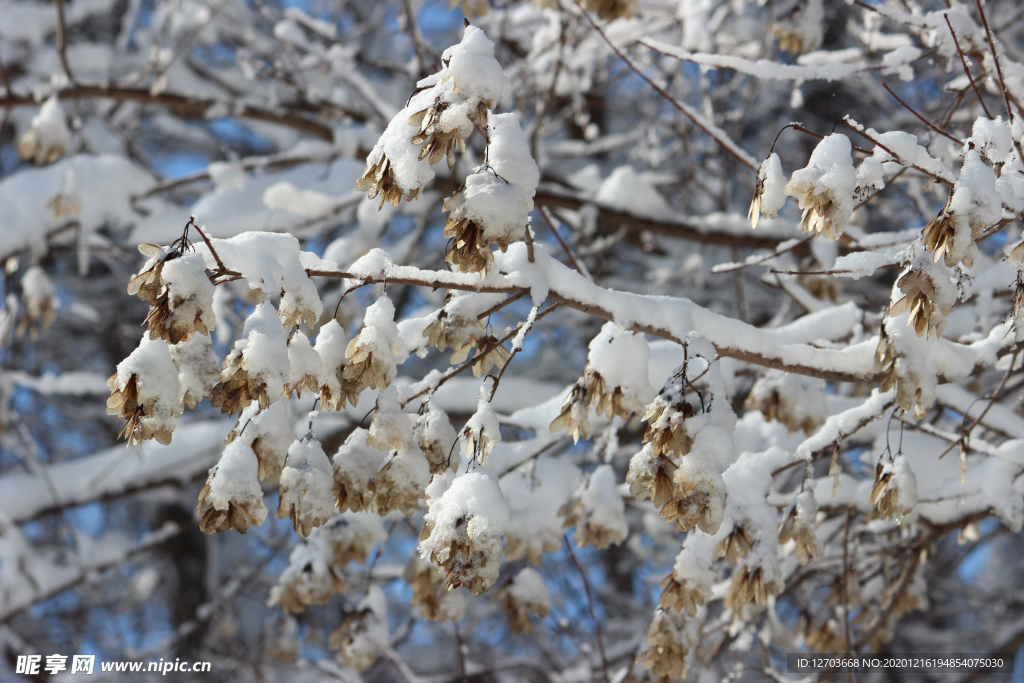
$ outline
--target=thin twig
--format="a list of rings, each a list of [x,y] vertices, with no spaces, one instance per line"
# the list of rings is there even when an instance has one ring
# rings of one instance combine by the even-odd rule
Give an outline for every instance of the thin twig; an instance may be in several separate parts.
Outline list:
[[[992,117],[976,85],[967,63],[966,58],[959,43],[956,33],[951,24],[947,13],[944,13],[944,18],[950,31],[963,66],[964,71],[968,78],[972,88],[987,117],[991,119]]]
[[[1007,123],[1011,122],[1013,118],[1013,114],[1001,66],[995,46],[993,37],[981,0],[976,0],[976,5],[978,9],[995,65],[1001,92],[1003,97],[1007,115]]]
[[[686,104],[680,102],[659,86],[640,69],[612,42],[598,24],[583,7],[578,0],[574,0],[580,12],[615,54],[634,72],[675,108],[689,119],[739,162],[753,171],[758,171],[757,164],[752,161],[749,155],[744,151],[722,131]]]
[[[592,279],[584,271],[579,264],[566,243],[562,239],[548,214],[547,209],[544,205],[537,204],[539,211],[556,239],[560,245],[567,258],[576,271],[588,279]]]
[[[69,83],[74,80],[67,58],[67,32],[64,3],[64,0],[54,0],[54,4],[56,9],[58,23],[57,30],[57,47],[61,64]]]
[[[962,145],[963,141],[958,139],[936,126],[902,100],[884,81],[882,85],[899,103],[932,130],[941,135],[958,144]]]
[[[594,606],[594,602],[587,578],[572,549],[568,536],[566,534],[563,539],[572,563],[579,574],[583,584],[589,612],[595,628],[595,635],[601,660],[603,677],[605,683],[610,683],[610,679],[608,667],[608,663],[599,621],[596,616]]]

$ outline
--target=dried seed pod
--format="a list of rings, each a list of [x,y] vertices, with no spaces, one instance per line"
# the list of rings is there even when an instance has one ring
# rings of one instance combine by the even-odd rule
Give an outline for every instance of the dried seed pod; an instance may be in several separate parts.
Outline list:
[[[594,470],[585,488],[559,510],[559,514],[564,520],[564,528],[576,527],[575,542],[580,547],[592,547],[600,549],[621,543],[629,533],[628,525],[625,516],[625,506],[617,490],[615,473],[611,465],[602,465]]]
[[[140,443],[144,440],[152,438],[165,445],[170,444],[177,417],[182,412],[179,394],[181,388],[177,372],[167,345],[161,340],[154,340],[144,336],[136,350],[117,366],[117,372],[109,378],[107,384],[111,391],[107,404],[107,414],[116,415],[127,421],[118,437],[122,435],[127,437],[129,444]]]
[[[427,491],[431,498],[420,537],[419,550],[422,558],[427,558],[445,571],[447,585],[451,588],[466,586],[474,595],[487,591],[497,579],[501,564],[502,550],[501,538],[509,523],[509,509],[497,484],[485,474],[471,472],[450,480],[447,475],[431,484]],[[451,486],[440,492],[449,480]]]
[[[690,654],[697,646],[699,639],[698,632],[699,622],[682,615],[674,615],[662,609],[657,609],[647,632],[646,639],[648,649],[639,656],[638,661],[655,676],[664,677],[669,680],[679,680],[686,676]]]
[[[848,137],[840,134],[833,134],[826,137],[817,145],[806,167],[795,171],[784,187],[785,193],[798,199],[799,206],[803,211],[800,227],[802,231],[817,234],[832,242],[839,238],[853,211],[853,196],[856,185],[856,173],[851,158],[852,146]]]
[[[671,610],[677,615],[684,610],[691,617],[695,617],[699,608],[705,604],[707,596],[703,586],[693,579],[687,578],[679,580],[671,572],[660,584],[662,593],[659,599],[659,605],[662,609]]]
[[[258,462],[255,453],[244,440],[237,439],[227,445],[219,462],[209,472],[208,479],[200,493],[197,509],[201,519],[199,528],[208,535],[229,529],[234,529],[244,534],[249,526],[261,526],[267,514],[267,509],[263,501],[263,495],[258,478]]]
[[[282,396],[289,366],[287,341],[283,333],[275,310],[269,302],[264,302],[247,318],[241,339],[237,340],[231,352],[224,361],[221,381],[212,389],[211,404],[215,407],[219,407],[225,414],[232,415],[239,413],[255,400],[263,410]]]
[[[913,327],[917,336],[941,336],[946,324],[946,319],[952,309],[952,302],[947,296],[941,305],[933,279],[928,273],[912,269],[905,271],[896,284],[904,295],[889,308],[889,316],[896,318],[910,311],[907,325]]]
[[[736,609],[747,603],[754,603],[760,606],[767,605],[768,595],[778,595],[782,590],[783,586],[781,581],[776,578],[768,578],[764,567],[747,564],[734,571],[728,594],[725,600],[725,607],[731,609]]]
[[[733,565],[737,565],[741,560],[745,559],[750,552],[753,544],[746,530],[745,526],[740,524],[733,527],[732,531],[715,547],[715,559],[725,557],[727,563]]]
[[[538,572],[530,567],[526,567],[518,572],[512,580],[494,594],[494,600],[501,605],[509,620],[509,627],[512,634],[522,633],[529,635],[532,631],[531,615],[540,618],[546,617],[550,611],[551,599],[549,590]]]
[[[449,590],[445,583],[445,574],[443,570],[427,561],[417,558],[408,565],[404,575],[413,593],[411,603],[421,617],[429,621],[445,621],[458,622],[465,614],[466,603],[464,593],[460,590]]]
[[[893,461],[884,464],[879,462],[876,468],[876,478],[870,493],[870,503],[877,508],[879,515],[884,519],[901,519],[912,511],[917,504],[917,487],[916,478],[906,457],[899,454]]]
[[[356,383],[344,380],[344,370],[348,363],[344,355],[348,342],[343,326],[333,319],[320,329],[314,349],[321,358],[325,380],[320,390],[321,402],[325,409],[338,411],[347,404],[354,406],[358,403],[361,388]]]
[[[455,451],[454,447],[458,437],[450,423],[447,414],[432,402],[426,402],[427,409],[419,415],[414,426],[414,437],[417,445],[425,455],[430,465],[431,474],[440,474],[449,469],[456,473],[461,462],[461,455]]]
[[[349,436],[333,458],[333,493],[338,510],[342,512],[349,510],[356,512],[364,510],[371,510],[379,473],[387,458],[388,454],[367,444],[368,431],[358,427]]]
[[[818,507],[812,490],[807,490],[798,494],[779,531],[779,543],[783,544],[793,540],[795,544],[794,552],[801,565],[806,565],[812,557],[817,557],[821,552],[814,534],[813,525],[816,520]]]
[[[33,118],[28,129],[19,141],[18,154],[23,160],[32,160],[36,165],[50,164],[67,154],[71,145],[71,136],[58,97],[54,94],[42,106],[39,111]]]
[[[330,463],[319,442],[311,438],[295,441],[289,450],[286,463],[280,477],[279,505],[275,515],[279,519],[290,518],[297,533],[304,538],[309,536],[313,529],[325,523],[330,517],[334,507],[331,492],[333,480]]]
[[[387,604],[385,595],[379,586],[374,585],[370,587],[366,596],[336,630],[330,634],[328,643],[331,650],[339,650],[345,665],[361,672],[369,668],[390,645],[387,621]]]
[[[179,404],[194,410],[204,398],[211,395],[213,388],[221,378],[220,362],[213,349],[212,340],[208,335],[199,334],[186,341],[182,341],[169,347],[172,360],[177,368],[180,383]]]

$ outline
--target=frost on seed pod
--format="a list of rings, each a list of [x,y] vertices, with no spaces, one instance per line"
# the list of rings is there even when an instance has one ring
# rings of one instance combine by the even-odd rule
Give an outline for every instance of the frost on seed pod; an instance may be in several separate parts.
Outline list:
[[[437,476],[427,489],[429,504],[420,538],[419,551],[422,558],[427,558],[445,571],[446,584],[451,588],[466,586],[474,595],[487,591],[495,582],[499,573],[502,555],[502,537],[509,523],[509,510],[499,487],[487,474],[471,472],[455,478],[449,473]]]
[[[116,373],[109,378],[107,384],[111,391],[107,404],[107,414],[116,415],[127,421],[118,437],[125,436],[130,444],[140,443],[144,440],[152,438],[165,445],[170,444],[177,417],[182,411],[179,395],[180,385],[177,371],[166,343],[144,336],[135,351],[118,365]]]
[[[579,547],[591,547],[601,549],[622,543],[629,531],[625,515],[625,505],[617,490],[615,473],[611,465],[600,465],[591,475],[585,488],[558,512],[564,519],[565,529],[576,526],[575,541]]]
[[[422,618],[429,621],[444,621],[457,622],[464,616],[466,605],[464,592],[460,590],[451,590],[446,586],[444,570],[421,558],[414,558],[406,568],[405,577],[413,593],[411,604]]]
[[[382,391],[388,387],[397,373],[396,361],[401,348],[401,342],[397,326],[394,322],[395,310],[393,303],[387,296],[382,296],[365,311],[363,330],[347,344],[345,355],[348,361],[342,372],[344,384],[343,392],[350,396],[358,396],[366,387]]]
[[[180,384],[179,405],[195,409],[202,400],[210,395],[221,376],[219,359],[213,349],[212,340],[209,336],[200,334],[169,347],[172,360],[177,369]]]
[[[812,490],[809,489],[798,494],[779,531],[779,543],[783,544],[790,541],[794,541],[794,554],[802,565],[806,565],[810,560],[821,553],[815,536],[813,527],[817,517],[818,507]]]
[[[699,621],[682,615],[676,615],[661,609],[656,609],[646,636],[647,649],[639,655],[638,661],[655,676],[670,680],[683,679],[686,675],[691,652],[695,650],[699,642]]]
[[[324,383],[319,390],[323,407],[328,410],[339,410],[347,404],[354,406],[358,403],[361,390],[356,383],[345,381],[343,374],[348,362],[345,357],[348,340],[342,325],[335,320],[331,320],[320,329],[314,349],[321,358],[324,377]]]
[[[244,534],[249,526],[261,526],[267,514],[258,477],[258,461],[251,447],[243,440],[237,439],[227,445],[217,465],[211,468],[207,481],[200,493],[197,509],[200,516],[200,528],[206,535],[230,529],[234,529]]]
[[[287,341],[282,331],[276,311],[268,301],[256,306],[253,313],[246,319],[242,338],[238,339],[224,362],[221,381],[212,389],[211,404],[230,416],[239,413],[255,400],[263,410],[282,396],[289,369]]]
[[[745,403],[745,408],[759,410],[764,416],[766,420],[779,422],[785,425],[791,434],[801,429],[808,436],[814,433],[825,421],[829,416],[824,381],[778,370],[770,370],[755,383]]]
[[[253,403],[241,414],[235,427],[225,440],[225,445],[238,438],[242,438],[251,446],[257,457],[259,464],[258,476],[261,480],[277,483],[285,463],[288,451],[296,439],[286,403],[278,401],[265,410],[260,410],[257,403]]]
[[[320,388],[326,381],[323,371],[323,364],[319,355],[312,347],[306,335],[296,329],[288,343],[288,352],[290,372],[288,380],[284,385],[284,394],[289,400],[293,390],[299,398],[303,389],[308,390],[316,394],[320,393]]]
[[[22,293],[26,306],[26,314],[17,327],[17,333],[20,337],[28,331],[32,340],[37,339],[40,331],[47,331],[56,318],[56,311],[59,307],[59,302],[54,285],[42,267],[35,265],[27,270],[21,279]]]
[[[439,474],[449,469],[456,473],[461,463],[461,455],[453,448],[458,437],[450,422],[446,413],[433,402],[427,401],[425,410],[419,415],[414,426],[414,436],[417,445],[427,458],[430,465],[431,474]]]
[[[802,231],[817,234],[832,242],[838,240],[854,209],[853,199],[857,179],[851,156],[852,146],[848,137],[835,133],[824,138],[814,150],[806,167],[794,172],[784,188],[785,194],[796,197],[803,212],[800,227]]]
[[[311,437],[293,443],[288,452],[286,464],[280,475],[279,505],[275,515],[279,519],[290,518],[297,533],[304,538],[309,536],[313,529],[325,523],[331,516],[333,509],[331,465],[319,442]]]
[[[899,454],[893,461],[884,464],[880,462],[876,468],[876,477],[870,493],[870,503],[877,508],[879,514],[884,520],[901,519],[916,508],[918,498],[916,478],[906,457]]]
[[[369,668],[390,645],[387,618],[387,603],[385,595],[379,586],[374,585],[369,588],[366,596],[335,630],[329,636],[329,649],[340,651],[341,657],[345,665],[361,672]]]
[[[509,629],[512,634],[522,633],[529,635],[532,631],[531,615],[541,619],[548,615],[551,605],[551,597],[550,592],[540,574],[533,568],[525,567],[506,585],[494,594],[493,599],[500,604],[509,620]]]

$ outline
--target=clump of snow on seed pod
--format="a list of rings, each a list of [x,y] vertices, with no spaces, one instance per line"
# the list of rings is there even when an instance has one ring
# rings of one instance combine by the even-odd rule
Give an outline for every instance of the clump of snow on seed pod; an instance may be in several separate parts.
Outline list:
[[[474,594],[485,592],[493,585],[499,574],[502,555],[502,537],[509,523],[509,510],[498,484],[485,473],[471,472],[455,478],[449,473],[437,476],[427,489],[427,494],[430,498],[419,545],[420,555],[445,570],[447,585],[451,588],[465,586]]]
[[[308,537],[312,529],[323,524],[330,518],[333,508],[331,465],[319,441],[311,438],[293,442],[288,452],[286,464],[280,475],[279,505],[275,515],[279,519],[290,518],[297,533],[303,537]]]
[[[879,463],[876,468],[876,477],[870,493],[870,503],[877,508],[879,515],[886,520],[894,519],[898,520],[911,513],[916,506],[918,498],[916,477],[910,466],[908,459],[902,455],[898,455],[891,462]]]
[[[767,420],[780,422],[786,426],[791,434],[801,429],[807,435],[813,434],[825,421],[829,416],[824,381],[778,370],[770,370],[755,383],[745,403],[745,408],[759,410]]]
[[[838,239],[853,212],[856,175],[851,156],[852,146],[848,137],[835,133],[822,139],[814,150],[806,167],[795,171],[783,190],[787,195],[796,197],[803,212],[800,227],[802,231],[817,234],[832,242]]]
[[[467,459],[482,464],[486,461],[494,447],[501,441],[500,426],[497,416],[489,400],[494,380],[484,381],[480,388],[477,410],[466,423],[460,435],[465,439],[465,451]]]
[[[343,326],[335,320],[331,320],[320,329],[314,349],[321,358],[325,381],[320,390],[322,405],[328,410],[339,410],[347,404],[356,406],[361,390],[355,383],[344,381],[343,372],[348,363],[345,356],[348,340]]]
[[[267,514],[258,477],[258,461],[251,447],[244,440],[236,439],[226,447],[217,465],[210,469],[207,481],[200,493],[197,509],[201,518],[200,528],[206,535],[230,529],[234,529],[244,534],[249,526],[261,526]]]
[[[112,393],[107,402],[107,414],[116,415],[127,421],[119,437],[123,434],[131,445],[152,438],[165,445],[170,444],[177,417],[182,411],[180,400],[180,381],[167,344],[161,340],[144,336],[135,350],[124,360],[118,364],[116,373],[109,378],[107,383]]]
[[[255,400],[263,410],[282,395],[289,370],[288,347],[275,310],[269,302],[264,302],[256,307],[252,314],[247,318],[243,330],[243,337],[236,341],[232,350],[224,362],[221,382],[212,389],[211,404],[230,416],[239,413]]]
[[[285,464],[288,452],[296,438],[286,403],[278,401],[265,410],[260,410],[257,403],[253,403],[241,414],[235,427],[225,440],[225,446],[237,438],[241,438],[251,445],[259,461],[259,479],[276,483]]]
[[[444,201],[443,210],[449,214],[445,227],[445,237],[453,241],[445,258],[460,271],[485,274],[493,264],[492,242],[505,252],[510,244],[523,238],[528,224],[528,217],[534,206],[533,199],[539,179],[539,170],[529,151],[529,147],[515,114],[491,115],[489,126],[489,153],[490,165],[477,168],[466,180],[461,189]]]
[[[47,331],[56,318],[56,312],[60,305],[54,285],[42,267],[35,265],[27,270],[21,279],[22,294],[26,305],[26,315],[18,325],[17,333],[20,337],[28,330],[31,339],[37,339],[40,331]]]
[[[211,394],[213,388],[221,378],[220,361],[214,351],[211,337],[200,334],[169,347],[171,356],[178,373],[180,385],[179,403],[193,409],[205,398]]]
[[[947,268],[962,262],[967,268],[972,268],[978,252],[976,241],[1002,218],[1002,201],[996,189],[996,174],[982,159],[978,151],[971,149],[966,151],[961,172],[952,189],[946,203],[936,217],[924,228],[923,235],[925,250],[934,253],[934,261],[943,258]]]
[[[296,329],[288,342],[289,374],[288,380],[284,385],[284,394],[289,400],[293,390],[300,398],[302,390],[308,390],[317,394],[326,381],[320,356],[311,346],[307,336]]]
[[[464,152],[466,140],[476,126],[486,127],[488,113],[504,90],[505,77],[493,54],[494,45],[478,27],[466,26],[462,42],[443,51],[441,71],[417,82],[418,91],[411,97],[408,105],[396,114],[367,157],[366,171],[356,184],[357,190],[367,192],[370,199],[381,196],[381,207],[387,201],[397,207],[402,198],[412,202],[435,175],[429,167],[446,158],[449,168],[454,167],[454,152]]]
[[[374,585],[370,587],[365,598],[359,603],[355,609],[329,637],[329,647],[333,650],[339,650],[345,665],[361,672],[369,668],[390,645],[387,618],[387,603],[385,595],[379,586]]]
[[[357,396],[367,387],[382,391],[388,387],[397,373],[396,361],[401,348],[398,326],[394,323],[395,307],[388,296],[382,296],[367,309],[364,318],[364,325],[359,334],[348,343],[345,353],[348,363],[342,372],[345,385],[343,392],[350,396]]]
[[[506,585],[494,594],[494,600],[501,605],[509,620],[509,627],[512,634],[522,633],[529,635],[532,631],[531,615],[542,619],[548,615],[551,605],[551,595],[543,579],[537,571],[529,567],[525,567]]]
[[[563,520],[559,513],[568,503],[573,492],[581,486],[581,474],[579,468],[573,463],[562,457],[542,456],[504,474],[500,480],[500,487],[509,508],[510,516],[508,527],[505,533],[505,556],[511,563],[525,557],[531,564],[541,565],[543,553],[555,552],[563,548],[564,527]]]
[[[348,437],[333,458],[333,493],[337,507],[342,512],[349,510],[356,511],[371,510],[377,476],[387,457],[387,453],[368,444],[368,431],[358,427]]]
[[[677,614],[684,610],[691,617],[696,617],[698,610],[712,597],[712,586],[717,580],[717,575],[711,568],[716,548],[717,536],[692,533],[687,535],[682,548],[676,557],[672,572],[661,583],[662,594],[659,599],[659,605],[666,610],[671,610]]]
[[[751,227],[755,229],[759,220],[762,215],[768,218],[776,218],[780,209],[784,206],[786,195],[784,189],[787,179],[781,165],[781,161],[777,153],[772,153],[759,166],[755,189],[748,213],[748,219],[751,223]]]
[[[616,416],[627,419],[636,413],[642,413],[654,397],[654,389],[649,385],[648,372],[649,346],[644,335],[625,329],[612,321],[603,326],[600,333],[590,342],[588,361],[581,379],[565,399],[559,416],[553,420],[549,428],[553,432],[565,430],[576,439],[589,436],[589,407],[596,403],[596,413],[610,419]]]
[[[414,436],[417,445],[423,452],[428,460],[432,474],[439,474],[450,468],[455,473],[461,463],[461,456],[454,447],[458,437],[445,412],[432,401],[427,401],[425,410],[419,415],[414,426]]]
[[[196,253],[188,253],[164,261],[159,275],[163,284],[145,320],[151,338],[161,338],[171,344],[190,339],[196,332],[206,335],[215,327],[216,317],[212,308],[214,287],[207,277],[203,255]]]
[[[565,529],[576,526],[575,541],[578,546],[601,549],[621,543],[629,532],[625,514],[625,505],[617,490],[615,473],[611,465],[600,465],[591,475],[587,484],[577,496],[561,508],[559,513],[564,519]]]
[[[62,108],[56,95],[52,95],[43,105],[31,121],[29,128],[19,141],[18,154],[23,160],[31,160],[38,165],[49,164],[67,154],[71,146],[71,137]]]
[[[420,558],[414,558],[406,568],[405,577],[413,593],[412,605],[421,617],[429,621],[446,621],[457,622],[464,616],[466,605],[464,592],[460,590],[449,590],[445,583],[445,574],[442,569],[427,561]]]

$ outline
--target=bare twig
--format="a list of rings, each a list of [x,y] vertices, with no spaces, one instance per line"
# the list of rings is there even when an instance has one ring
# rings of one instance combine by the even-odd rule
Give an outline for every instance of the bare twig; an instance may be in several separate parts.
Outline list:
[[[603,677],[604,683],[610,683],[610,678],[606,653],[599,621],[596,616],[593,597],[584,571],[577,559],[572,549],[568,536],[563,536],[564,543],[567,549],[569,556],[574,567],[581,577],[587,601],[589,613],[594,624],[595,631],[595,635],[601,660]]]
[[[881,86],[888,92],[905,108],[909,111],[930,129],[956,143],[962,145],[963,141],[949,134],[932,123],[902,100],[884,81]]]
[[[152,94],[148,89],[117,87],[102,85],[75,85],[53,93],[62,100],[87,99],[91,98],[143,102],[175,110],[178,115],[187,118],[202,118],[213,108],[221,104],[231,104],[210,99],[195,98],[169,93]],[[300,115],[292,113],[279,113],[250,105],[240,105],[236,107],[229,106],[225,108],[225,115],[263,121],[289,127],[327,141],[333,141],[333,133],[329,127]],[[8,92],[7,96],[0,99],[0,107],[37,106],[39,101],[32,95],[18,95]],[[365,120],[365,116],[361,116],[352,112],[344,112],[356,120]]]
[[[550,230],[558,242],[563,252],[575,270],[588,279],[592,279],[581,267],[572,253],[568,246],[561,237],[551,219],[545,206],[538,204],[538,208]]]
[[[54,0],[54,3],[57,15],[57,47],[61,64],[65,74],[69,83],[73,81],[73,76],[67,58],[67,30],[64,3],[64,0]]]
[[[951,24],[947,13],[943,15],[954,41],[956,48],[961,60],[964,71],[968,78],[972,88],[987,117],[991,119],[992,117],[976,85],[967,63],[966,58],[959,43],[956,33]]]
[[[686,104],[680,102],[659,86],[628,58],[608,37],[598,24],[583,7],[578,0],[574,0],[579,11],[616,55],[634,72],[675,108],[689,119],[739,162],[753,171],[758,171],[757,164],[751,159],[750,155],[743,150],[720,129]]]

